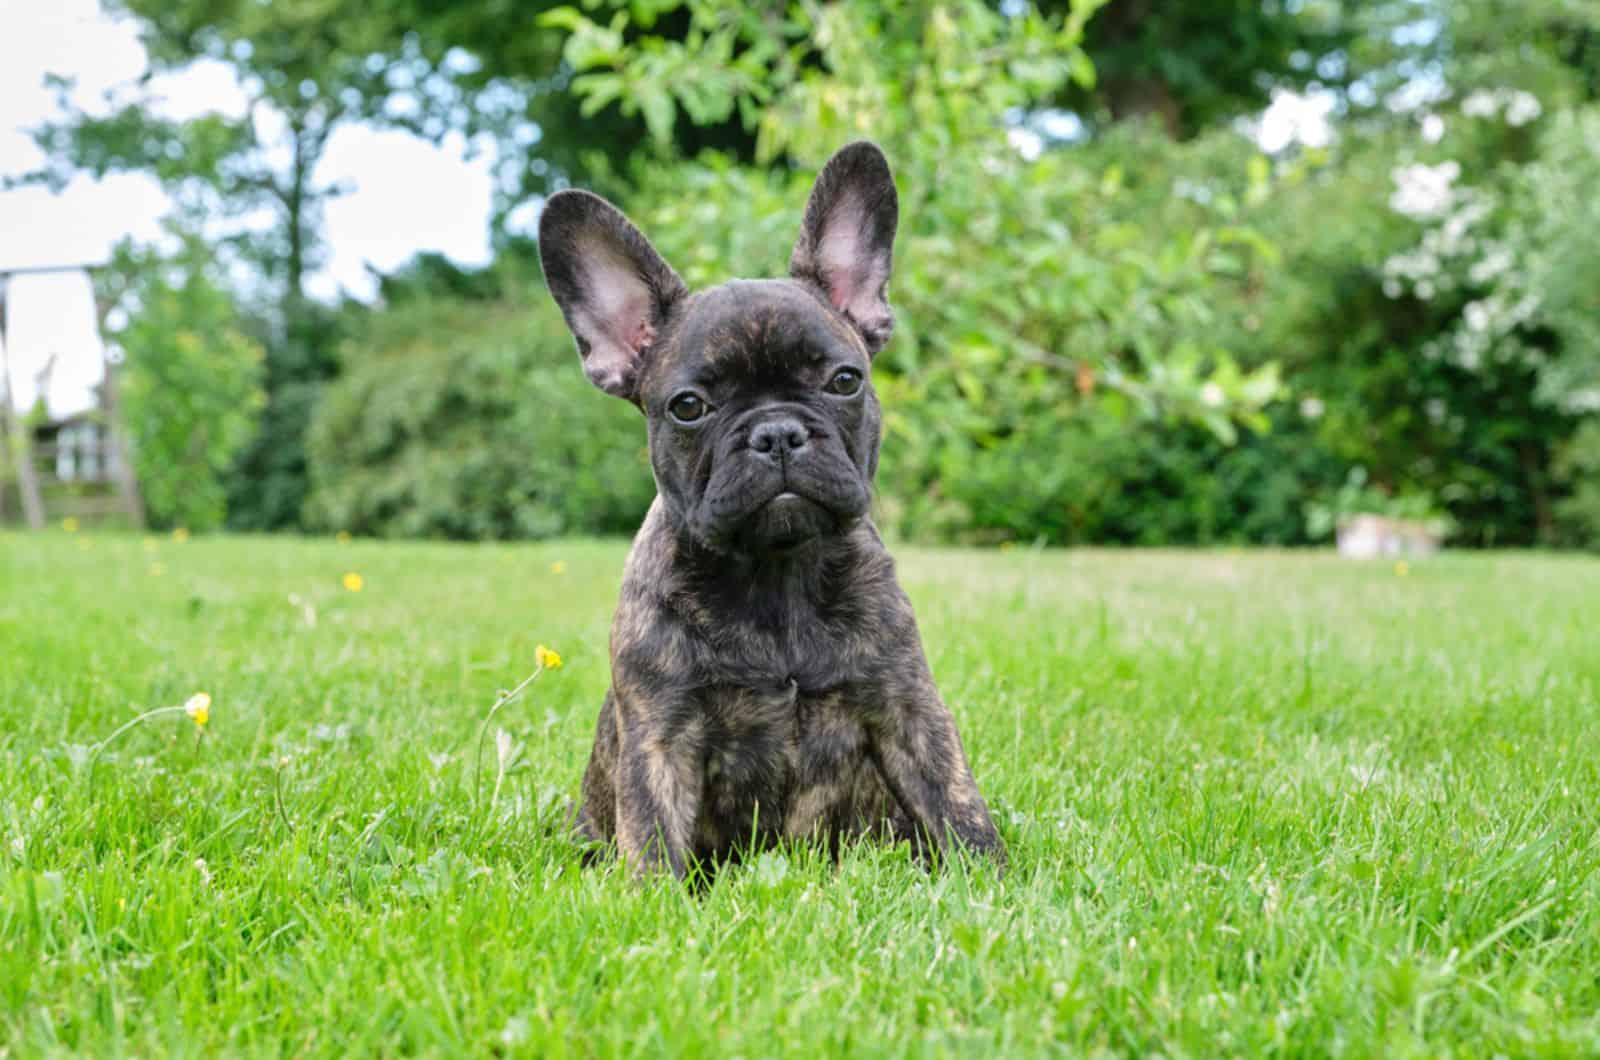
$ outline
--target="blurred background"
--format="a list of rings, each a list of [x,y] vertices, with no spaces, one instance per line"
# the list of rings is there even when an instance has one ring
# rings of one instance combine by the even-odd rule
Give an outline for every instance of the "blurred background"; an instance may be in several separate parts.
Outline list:
[[[472,0],[0,0],[0,274],[6,381],[0,437],[0,522],[486,539],[631,533],[653,494],[638,413],[590,389],[539,272],[534,234],[545,195],[574,183],[622,204],[692,285],[782,272],[814,171],[843,142],[875,138],[895,165],[903,210],[891,293],[901,323],[873,373],[887,413],[878,520],[900,539],[970,543],[1316,544],[1360,525],[1376,551],[1452,546],[1600,546],[1600,0],[1092,0],[961,2],[594,0],[578,5]]]

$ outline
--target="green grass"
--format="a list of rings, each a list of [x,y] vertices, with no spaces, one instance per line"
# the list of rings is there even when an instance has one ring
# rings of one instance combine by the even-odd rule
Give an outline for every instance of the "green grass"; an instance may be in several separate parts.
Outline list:
[[[1565,557],[1451,556],[1397,570],[1301,553],[903,552],[901,566],[938,676],[1012,854],[1005,880],[974,864],[926,874],[899,851],[858,847],[837,868],[803,846],[767,854],[694,896],[671,884],[635,887],[610,866],[585,871],[553,826],[583,767],[606,678],[605,638],[625,547],[614,542],[478,547],[232,538],[174,541],[58,533],[0,538],[0,1053],[182,1054],[771,1055],[883,1054],[1596,1055],[1600,1045],[1600,562]],[[496,801],[493,734],[476,809],[473,757],[480,722],[497,695],[530,672],[539,642],[567,657],[496,717],[518,744]],[[215,698],[204,735],[184,716],[157,717],[120,737],[89,771],[94,744],[131,716],[203,690]],[[363,574],[363,592],[341,588],[345,571]]]

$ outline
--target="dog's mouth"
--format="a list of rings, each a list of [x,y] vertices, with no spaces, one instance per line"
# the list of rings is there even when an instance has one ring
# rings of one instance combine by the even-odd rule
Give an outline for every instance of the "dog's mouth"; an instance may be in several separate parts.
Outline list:
[[[750,551],[777,553],[791,551],[814,539],[837,530],[838,526],[836,517],[824,506],[791,490],[784,490],[756,509],[743,523],[737,535],[741,546]]]

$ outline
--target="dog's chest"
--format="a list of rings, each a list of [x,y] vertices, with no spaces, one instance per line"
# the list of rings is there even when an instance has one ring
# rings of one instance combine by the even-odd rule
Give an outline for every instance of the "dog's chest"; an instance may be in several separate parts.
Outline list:
[[[728,687],[710,690],[706,704],[704,739],[702,806],[697,834],[702,846],[721,847],[754,833],[800,835],[809,832],[838,803],[847,797],[866,758],[865,731],[842,690],[805,694],[793,682],[760,688]]]

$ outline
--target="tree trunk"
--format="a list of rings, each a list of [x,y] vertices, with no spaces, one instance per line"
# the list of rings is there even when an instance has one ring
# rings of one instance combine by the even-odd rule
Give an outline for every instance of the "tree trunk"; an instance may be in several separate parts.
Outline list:
[[[293,154],[290,184],[285,202],[289,232],[289,244],[286,265],[284,316],[285,335],[291,346],[304,339],[302,326],[304,289],[306,188],[309,168],[314,162],[308,141],[309,135],[303,117],[296,117],[292,122]]]
[[[3,448],[0,457],[8,465],[15,466],[25,519],[30,529],[39,530],[44,528],[44,511],[35,469],[33,465],[31,444],[24,423],[22,431],[16,430],[16,419],[12,404],[10,381],[9,351],[5,343],[7,278],[0,274],[0,444]]]
[[[1130,118],[1153,117],[1158,119],[1169,138],[1178,139],[1182,132],[1181,112],[1178,103],[1167,83],[1156,78],[1120,78],[1106,81],[1103,86],[1104,96],[1113,118],[1120,122]]]

